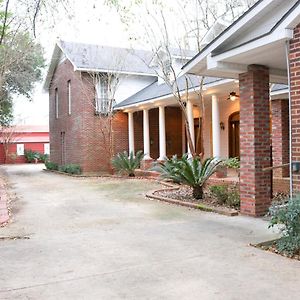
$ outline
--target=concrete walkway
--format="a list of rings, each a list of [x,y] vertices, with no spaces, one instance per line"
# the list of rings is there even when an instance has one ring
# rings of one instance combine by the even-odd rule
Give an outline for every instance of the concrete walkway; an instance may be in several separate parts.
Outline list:
[[[5,228],[0,228],[0,236],[28,237],[31,239],[0,240],[0,299],[110,299],[223,299],[299,299],[300,283],[300,263],[248,246],[249,242],[258,242],[272,239],[276,235],[267,229],[267,223],[259,219],[243,217],[227,217],[169,205],[143,198],[144,193],[150,189],[156,188],[158,184],[137,180],[92,179],[73,178],[44,172],[41,166],[33,165],[20,165],[14,166],[0,167],[0,171],[7,173],[13,190],[19,198],[13,204],[13,221]]]

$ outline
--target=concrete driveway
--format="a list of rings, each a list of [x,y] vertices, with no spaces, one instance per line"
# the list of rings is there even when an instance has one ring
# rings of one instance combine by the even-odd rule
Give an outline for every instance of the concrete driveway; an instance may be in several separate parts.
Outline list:
[[[0,236],[28,237],[31,239],[0,240],[0,299],[163,299],[299,299],[300,275],[300,263],[295,261],[248,246],[249,242],[257,242],[272,239],[276,235],[267,229],[267,223],[259,219],[243,217],[228,217],[169,205],[144,198],[145,192],[158,186],[155,182],[136,180],[94,179],[75,178],[44,172],[41,165],[15,165],[0,168],[7,173],[13,191],[18,197],[13,203],[13,220],[6,228],[0,228]]]

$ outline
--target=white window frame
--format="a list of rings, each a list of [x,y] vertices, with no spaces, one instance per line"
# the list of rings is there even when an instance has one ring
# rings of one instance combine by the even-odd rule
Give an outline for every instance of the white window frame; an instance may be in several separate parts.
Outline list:
[[[50,153],[50,144],[48,143],[44,143],[44,154],[45,154],[49,155]]]
[[[17,144],[16,147],[17,155],[19,156],[23,156],[24,154],[24,144]]]
[[[55,92],[55,118],[58,119],[58,107],[59,109],[58,100],[59,102],[58,94],[58,90],[56,87]]]
[[[95,112],[98,114],[108,114],[111,108],[109,107],[114,103],[110,103],[109,97],[109,93],[108,78],[103,73],[97,82],[95,86]]]
[[[67,84],[68,94],[68,114],[71,115],[72,97],[71,99],[71,80],[68,80]]]

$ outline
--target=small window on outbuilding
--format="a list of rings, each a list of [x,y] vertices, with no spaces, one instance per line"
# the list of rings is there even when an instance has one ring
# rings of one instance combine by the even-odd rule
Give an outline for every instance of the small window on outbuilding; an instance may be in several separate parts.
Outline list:
[[[67,89],[68,105],[68,114],[71,115],[71,108],[72,104],[71,99],[72,101],[71,94],[71,80],[68,80],[67,85]]]
[[[20,156],[24,155],[24,144],[17,144],[17,155]]]
[[[44,154],[45,154],[49,155],[50,153],[50,147],[49,143],[45,143],[44,146]]]

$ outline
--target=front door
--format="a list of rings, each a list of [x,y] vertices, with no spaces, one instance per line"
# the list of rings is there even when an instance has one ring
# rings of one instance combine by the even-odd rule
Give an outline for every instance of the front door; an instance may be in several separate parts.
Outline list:
[[[229,118],[229,157],[240,157],[240,116],[239,112],[234,112]]]

